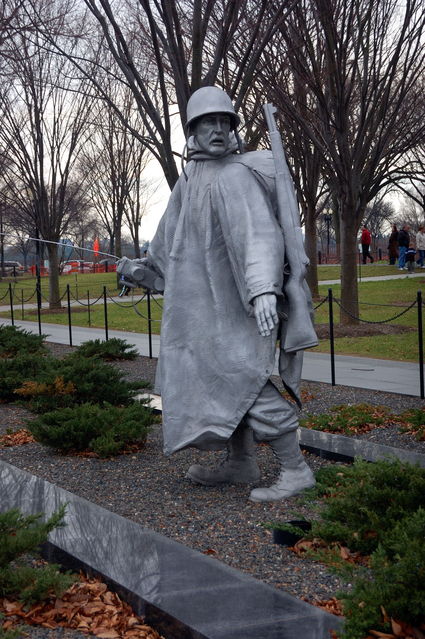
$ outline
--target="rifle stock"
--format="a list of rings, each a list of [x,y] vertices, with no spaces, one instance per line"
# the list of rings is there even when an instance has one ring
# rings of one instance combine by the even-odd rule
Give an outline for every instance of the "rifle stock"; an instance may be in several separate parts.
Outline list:
[[[276,187],[279,221],[284,235],[285,255],[290,268],[290,272],[284,286],[284,291],[288,301],[289,308],[287,324],[282,346],[286,352],[295,352],[318,345],[318,339],[312,322],[309,305],[309,292],[305,280],[306,271],[309,261],[305,252],[300,223],[298,205],[292,180],[286,161],[285,154],[280,134],[277,128],[274,116],[276,109],[272,104],[264,104],[263,108],[269,133],[276,173]]]

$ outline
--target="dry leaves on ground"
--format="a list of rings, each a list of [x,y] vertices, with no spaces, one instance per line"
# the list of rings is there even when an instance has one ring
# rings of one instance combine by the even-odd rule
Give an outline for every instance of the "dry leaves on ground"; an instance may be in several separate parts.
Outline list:
[[[301,538],[294,546],[290,548],[294,553],[300,556],[304,555],[306,552],[319,550],[326,551],[326,550],[337,551],[339,557],[345,561],[354,564],[368,565],[369,561],[369,557],[359,552],[353,552],[347,547],[337,543],[328,544],[320,538],[307,539]]]
[[[315,399],[315,395],[314,395],[307,390],[305,389],[301,389],[300,396],[301,402],[304,406],[308,401]],[[291,402],[295,402],[294,398],[290,395],[290,393],[285,390],[283,391],[282,392],[282,396],[287,400]]]
[[[343,610],[341,601],[334,597],[333,597],[328,600],[315,600],[311,601],[307,598],[301,598],[305,601],[313,605],[322,609],[331,614],[338,616],[343,616]]]
[[[31,433],[26,429],[20,429],[20,430],[7,434],[0,436],[0,447],[9,447],[27,444],[28,443],[34,443],[35,440]]]
[[[104,583],[97,579],[80,575],[80,581],[74,584],[59,598],[52,597],[49,601],[32,606],[29,610],[25,610],[22,603],[5,599],[0,599],[0,611],[6,618],[2,628],[7,629],[17,624],[40,625],[47,628],[65,627],[76,629],[84,633],[93,635],[99,639],[164,639],[154,629],[144,623],[143,618],[135,615],[130,606],[121,600],[117,594],[110,591]]]
[[[391,626],[392,633],[386,633],[374,630],[370,630],[368,636],[364,639],[425,639],[425,624],[423,624],[419,627],[414,627],[407,623],[401,621],[397,621],[393,619],[389,619]]]

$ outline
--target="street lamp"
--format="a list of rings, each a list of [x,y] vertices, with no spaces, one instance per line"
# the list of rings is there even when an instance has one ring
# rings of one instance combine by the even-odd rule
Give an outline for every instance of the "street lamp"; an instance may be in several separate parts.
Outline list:
[[[332,219],[332,215],[330,214],[326,214],[323,216],[326,224],[327,234],[327,261],[326,259],[327,263],[329,258],[330,242],[330,226]]]

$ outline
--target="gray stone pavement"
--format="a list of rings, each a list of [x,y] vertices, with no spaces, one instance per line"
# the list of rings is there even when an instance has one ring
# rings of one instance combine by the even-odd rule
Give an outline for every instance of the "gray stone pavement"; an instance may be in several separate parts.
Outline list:
[[[425,269],[423,270],[418,269],[415,273],[409,273],[406,271],[391,274],[391,275],[372,276],[366,277],[358,277],[358,282],[367,282],[385,280],[390,280],[408,278],[425,278]],[[333,280],[320,280],[318,285],[326,285],[339,284],[341,279],[335,279]]]
[[[335,380],[336,384],[416,396],[420,397],[420,375],[419,364],[405,362],[348,356],[335,356]],[[332,383],[330,354],[322,353],[305,352],[302,376],[303,380]],[[122,331],[108,330],[109,338],[114,337],[125,338],[129,343],[134,344],[141,355],[157,357],[159,352],[160,339],[159,335],[153,335],[150,348],[148,335],[140,333],[123,333]],[[42,333],[47,335],[47,341],[64,344],[70,344],[69,328],[65,325],[49,324],[45,323],[41,325]],[[105,339],[105,330],[97,328],[87,328],[75,326],[71,329],[72,339],[72,345],[76,346],[90,339]],[[38,323],[34,322],[15,320],[16,325],[32,332],[38,333]],[[1,318],[0,323],[11,324],[11,320]],[[277,367],[273,373],[277,374]]]

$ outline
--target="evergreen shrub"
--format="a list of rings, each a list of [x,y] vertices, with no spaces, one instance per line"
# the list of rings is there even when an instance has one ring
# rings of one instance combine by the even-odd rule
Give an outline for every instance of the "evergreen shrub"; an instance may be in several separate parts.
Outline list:
[[[300,420],[300,425],[307,428],[334,433],[341,433],[351,435],[369,431],[374,428],[381,426],[391,419],[390,411],[386,407],[380,406],[375,406],[363,403],[354,405],[340,405],[332,407],[332,413],[315,415],[307,414],[306,418]]]
[[[108,457],[118,453],[130,444],[140,444],[145,441],[150,426],[155,419],[146,401],[134,402],[126,406],[114,406],[106,403],[102,406],[90,404],[84,404],[45,413],[32,421],[28,419],[28,428],[37,441],[61,451],[83,451],[90,450],[102,457]]]
[[[75,580],[69,573],[63,574],[59,572],[59,566],[52,564],[34,567],[27,562],[26,554],[36,555],[40,545],[47,540],[47,536],[53,529],[64,525],[63,520],[66,508],[63,506],[45,522],[40,522],[41,514],[28,516],[24,516],[17,510],[10,510],[0,514],[0,597],[12,598],[17,599],[27,604],[32,604],[46,599],[52,591],[57,595],[61,595]]]
[[[91,403],[121,405],[129,404],[137,390],[148,387],[148,382],[129,382],[123,379],[124,373],[111,366],[95,358],[86,358],[72,354],[60,360],[54,360],[55,365],[41,372],[35,378],[35,383],[28,383],[29,379],[18,388],[15,388],[15,395],[30,400],[30,407],[34,412],[41,413],[64,407],[70,407],[76,404]]]
[[[414,435],[417,440],[421,441],[425,440],[425,408],[419,408],[415,409],[410,409],[401,413],[400,418],[400,430]]]
[[[370,569],[360,568],[354,582],[353,590],[349,593],[337,593],[343,602],[344,614],[346,618],[342,639],[363,639],[370,630],[386,633],[392,633],[392,620],[400,626],[401,622],[413,628],[419,628],[425,621],[425,543],[425,509],[419,508],[416,512],[401,519],[388,534],[384,542],[380,544],[370,557]]]
[[[7,402],[13,402],[20,398],[14,391],[29,381],[50,377],[54,378],[55,373],[56,361],[53,357],[48,356],[42,357],[36,354],[29,354],[20,352],[15,357],[10,359],[6,358],[4,359],[0,358],[0,401]]]
[[[86,341],[77,348],[75,352],[77,355],[85,357],[99,357],[99,358],[107,361],[122,360],[134,360],[138,355],[138,350],[123,339],[117,338],[112,338],[107,341],[105,341],[98,339]]]
[[[19,353],[32,353],[43,354],[47,352],[47,349],[43,342],[46,338],[46,335],[37,335],[23,329],[10,325],[0,325],[0,358],[7,358],[16,356]]]
[[[389,533],[402,518],[411,516],[420,508],[425,508],[425,469],[395,460],[383,460],[372,463],[357,459],[354,464],[349,466],[330,466],[320,469],[316,474],[318,495],[326,496],[321,511],[321,520],[313,523],[311,536],[319,537],[328,542],[338,541],[349,547],[353,551],[359,551],[366,554],[373,552],[380,543],[384,543]]]

